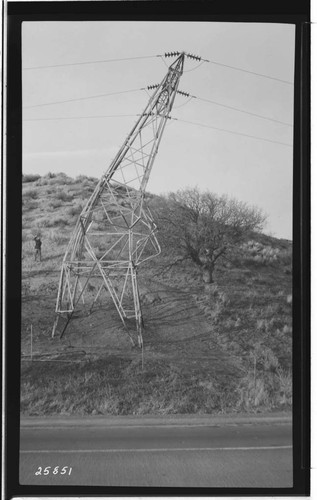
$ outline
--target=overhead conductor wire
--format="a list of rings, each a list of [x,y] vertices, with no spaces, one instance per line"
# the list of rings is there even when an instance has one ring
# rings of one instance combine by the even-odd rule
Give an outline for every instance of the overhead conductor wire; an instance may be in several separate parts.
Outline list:
[[[173,52],[162,55],[144,56],[126,58],[92,61],[32,67],[25,67],[26,70],[80,65],[111,62],[160,57],[165,64],[163,57],[169,57],[179,55],[179,52]],[[186,103],[177,107],[181,107],[189,103],[192,99],[196,99],[252,116],[291,127],[292,124],[279,120],[248,111],[232,106],[227,105],[211,100],[191,95],[187,93],[182,93],[190,98]],[[259,140],[291,147],[291,144],[264,138],[209,125],[176,118],[170,118],[173,120],[177,120],[181,122],[216,130]],[[288,84],[293,84],[291,82],[259,73],[232,66],[214,61],[205,59],[186,53],[187,57],[196,60],[201,61],[199,65],[187,71],[194,71],[205,62],[207,62],[239,71]],[[25,106],[23,108],[32,108],[85,100],[139,91],[144,90],[148,93],[146,88],[133,89],[122,91],[64,100]],[[123,117],[136,116],[131,114],[124,114],[122,115],[104,115],[64,117],[40,118],[27,118],[23,121],[43,121],[66,120],[87,119],[102,118]]]
[[[122,94],[142,91],[144,90],[148,96],[150,95],[147,90],[156,87],[154,86],[149,86],[143,88],[126,90],[122,91],[108,93],[82,97],[49,102],[30,105],[24,106],[23,109],[29,109],[33,108],[67,103],[70,102],[75,102],[105,97]],[[181,107],[189,103],[192,99],[196,99],[199,101],[205,102],[229,109],[265,120],[270,121],[291,127],[294,126],[290,123],[279,120],[255,113],[248,111],[232,106],[227,105],[216,101],[192,95],[185,93],[185,96],[190,98],[186,103],[179,106],[177,108]],[[118,116],[116,115],[110,115],[113,116]],[[181,94],[183,93],[179,92]]]
[[[98,98],[110,96],[117,95],[145,90],[146,89],[140,88],[138,89],[133,89],[122,91],[113,92],[104,94],[100,94],[84,97],[74,98],[57,101],[48,102],[44,103],[39,103],[39,104],[23,106],[24,109],[28,109],[38,107],[60,104],[71,102],[83,101],[86,100]]]
[[[184,120],[177,118],[171,117],[172,120],[179,121],[185,123],[203,127],[212,129],[220,131],[237,135],[251,138],[277,144],[283,145],[288,147],[292,147],[292,144],[284,143],[285,142],[276,141],[257,136],[255,136],[243,133],[217,127],[204,124],[201,123]]]
[[[172,55],[177,55],[181,52],[175,52],[173,53],[161,54],[145,56],[141,56],[122,58],[99,60],[77,62],[48,65],[25,67],[21,68],[24,70],[38,70],[42,69],[63,67],[72,66],[77,66],[93,64],[99,64],[132,60],[138,60],[154,58],[160,57],[165,64],[164,57],[169,57]],[[201,57],[195,56],[191,54],[185,53],[187,57],[196,60],[224,67],[234,70],[273,80],[281,82],[286,84],[293,85],[293,82],[257,72],[252,71],[241,68],[227,64],[218,62],[213,60],[203,59]],[[195,68],[192,69],[197,69],[200,65]],[[188,71],[193,71],[191,70],[185,70]]]
[[[113,115],[99,115],[83,116],[63,117],[57,117],[37,118],[26,118],[22,121],[47,121],[66,120],[87,119],[103,118],[107,118],[128,117],[134,117],[137,115],[133,114],[115,114]]]
[[[197,99],[198,100],[210,103],[219,106],[236,111],[263,119],[285,125],[290,127],[294,126],[290,123],[286,122],[272,118],[255,113],[244,110],[241,109],[236,107],[227,105],[211,100],[205,98],[201,98],[196,96],[192,96],[192,97]]]
[[[64,63],[51,65],[47,65],[28,67],[23,67],[22,70],[34,70],[43,69],[54,68],[70,66],[76,66],[94,64],[99,64],[113,62],[118,62],[131,60],[146,59],[152,58],[161,57],[161,55],[154,55],[150,56],[143,56],[131,57],[123,58],[111,59],[101,60],[87,61],[68,63]]]

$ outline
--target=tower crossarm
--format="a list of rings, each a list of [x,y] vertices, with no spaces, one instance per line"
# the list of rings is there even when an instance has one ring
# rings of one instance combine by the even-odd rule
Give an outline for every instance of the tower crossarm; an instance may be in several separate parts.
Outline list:
[[[107,181],[115,177],[115,173],[121,168],[120,183],[122,176],[127,184],[131,183],[131,186],[143,192],[146,187],[157,150],[168,118],[172,109],[179,85],[180,78],[183,74],[183,70],[185,53],[181,53],[179,56],[170,66],[167,73],[150,98],[146,106],[112,162],[104,176]],[[127,172],[126,165],[122,165],[127,156],[133,162],[138,155],[134,154],[136,152],[141,153],[143,170],[139,171],[138,179],[139,183],[125,175]],[[146,142],[141,139],[148,139]],[[151,133],[146,133],[149,129]]]

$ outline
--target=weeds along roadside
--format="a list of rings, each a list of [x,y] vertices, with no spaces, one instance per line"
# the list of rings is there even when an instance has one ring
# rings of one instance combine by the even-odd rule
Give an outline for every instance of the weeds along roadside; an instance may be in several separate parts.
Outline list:
[[[183,269],[169,272],[168,279],[182,287],[182,281],[177,275],[184,273],[191,277],[189,286],[198,307],[211,324],[210,339],[232,358],[236,359],[237,364],[243,369],[244,373],[238,381],[232,380],[232,398],[236,397],[237,408],[243,408],[247,411],[257,411],[263,408],[270,410],[278,408],[291,408],[292,402],[292,302],[290,269],[291,265],[291,247],[289,243],[264,236],[256,246],[252,240],[249,245],[250,252],[243,251],[231,256],[230,262],[224,261],[217,271],[214,284],[202,286],[199,279],[186,264],[182,265]]]
[[[212,324],[212,336],[215,341],[224,351],[240,360],[240,364],[244,367],[245,375],[240,379],[237,389],[240,393],[243,405],[247,410],[259,408],[265,406],[271,409],[277,406],[291,407],[292,401],[292,306],[291,283],[288,271],[289,262],[287,257],[286,263],[278,273],[280,264],[274,260],[274,266],[269,262],[250,261],[245,269],[234,267],[219,269],[217,284],[208,287],[204,294],[194,296],[197,303]]]

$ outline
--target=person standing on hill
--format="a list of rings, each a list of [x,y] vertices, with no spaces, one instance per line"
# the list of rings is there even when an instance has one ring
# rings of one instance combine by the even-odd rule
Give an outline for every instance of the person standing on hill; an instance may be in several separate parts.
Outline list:
[[[37,259],[38,256],[40,261],[41,261],[41,249],[42,243],[41,239],[39,235],[38,235],[34,237],[35,245],[35,262]]]

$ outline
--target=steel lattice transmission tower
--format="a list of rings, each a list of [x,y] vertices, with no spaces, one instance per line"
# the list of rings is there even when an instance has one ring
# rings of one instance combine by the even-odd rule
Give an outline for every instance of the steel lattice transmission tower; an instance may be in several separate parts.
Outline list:
[[[95,290],[91,308],[102,292],[111,297],[125,327],[131,319],[135,320],[139,345],[142,346],[142,328],[143,322],[138,287],[137,276],[138,268],[143,262],[160,254],[160,247],[156,237],[156,226],[149,211],[144,202],[145,191],[150,174],[166,124],[173,106],[183,69],[185,53],[176,53],[167,55],[178,55],[177,59],[171,64],[166,75],[160,84],[149,88],[156,88],[147,105],[106,172],[101,178],[81,213],[69,242],[62,264],[56,307],[56,317],[52,333],[53,337],[57,329],[61,329],[62,337],[79,302],[84,302],[88,291]],[[89,281],[96,286],[88,286]]]

